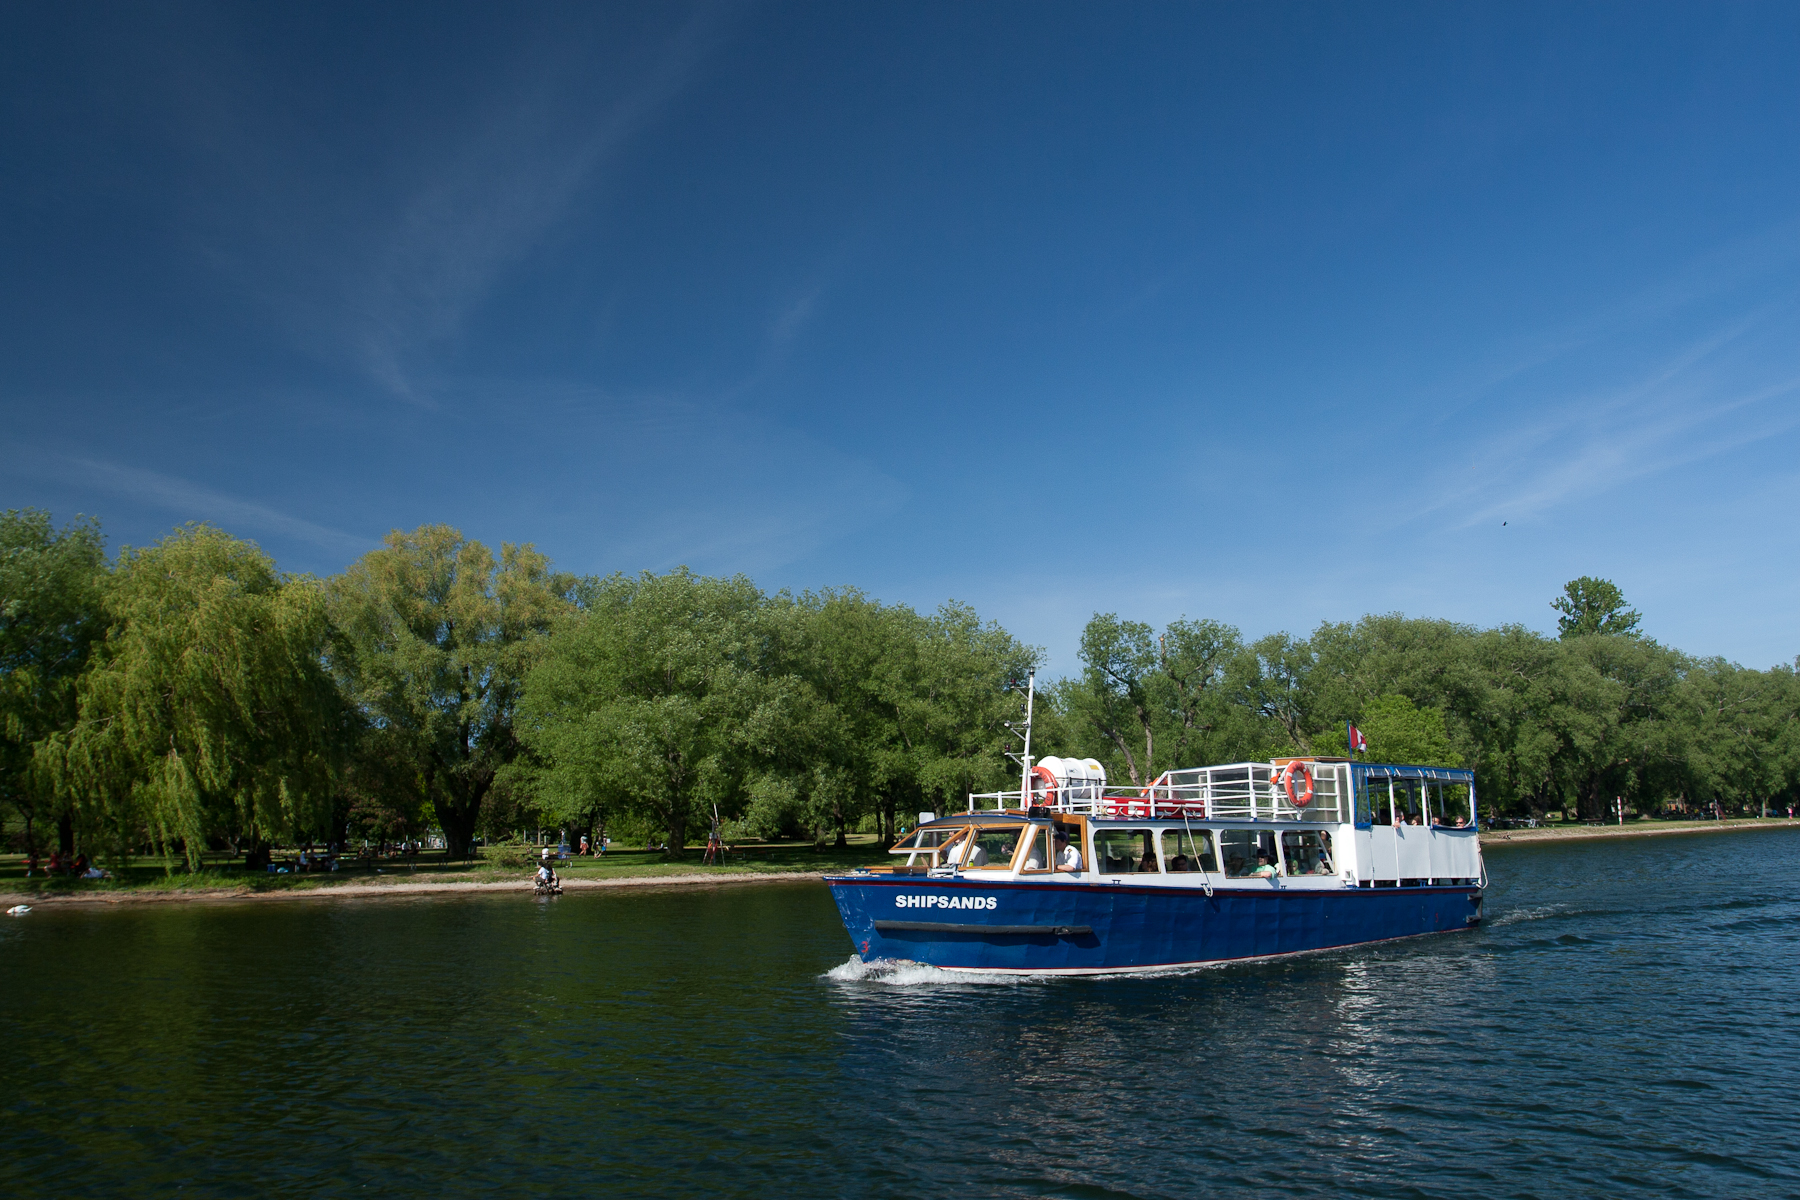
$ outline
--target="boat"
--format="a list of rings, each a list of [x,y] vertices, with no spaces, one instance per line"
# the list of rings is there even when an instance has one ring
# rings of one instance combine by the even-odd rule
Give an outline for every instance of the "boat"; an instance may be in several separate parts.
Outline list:
[[[1473,771],[1306,755],[1174,770],[1141,787],[1110,788],[1100,762],[1031,756],[1029,692],[1019,790],[968,796],[964,813],[928,813],[890,849],[894,863],[824,877],[862,961],[901,961],[957,971],[1030,975],[1083,975],[1164,970],[1306,953],[1402,938],[1471,930],[1479,925],[1486,880],[1477,828]]]

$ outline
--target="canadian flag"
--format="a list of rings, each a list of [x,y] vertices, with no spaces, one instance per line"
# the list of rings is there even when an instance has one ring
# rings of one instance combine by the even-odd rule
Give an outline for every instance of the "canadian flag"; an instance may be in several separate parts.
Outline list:
[[[1353,724],[1347,723],[1348,743],[1351,752],[1367,752],[1368,744],[1365,735]]]

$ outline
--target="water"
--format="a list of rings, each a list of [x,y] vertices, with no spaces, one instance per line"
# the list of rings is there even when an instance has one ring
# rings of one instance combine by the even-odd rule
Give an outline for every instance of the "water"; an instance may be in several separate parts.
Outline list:
[[[443,1197],[602,1192],[639,1196],[739,1195],[1230,1196],[1375,1194],[1383,1197],[1799,1194],[1796,920],[1800,829],[1498,849],[1485,930],[1271,963],[1133,979],[978,982],[854,967],[831,901],[817,882],[726,889],[355,902],[329,901],[39,911],[0,923],[0,1188],[81,1196],[306,1194]]]

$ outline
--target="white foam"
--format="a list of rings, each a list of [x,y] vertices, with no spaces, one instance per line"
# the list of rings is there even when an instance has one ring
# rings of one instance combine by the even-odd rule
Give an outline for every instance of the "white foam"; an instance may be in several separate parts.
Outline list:
[[[838,983],[869,983],[903,987],[955,984],[972,984],[980,985],[1017,984],[1023,979],[1033,978],[980,972],[966,972],[940,968],[908,960],[882,959],[865,962],[853,954],[846,962],[826,972],[823,977]]]
[[[1555,904],[1542,906],[1527,907],[1514,910],[1487,922],[1490,928],[1503,926],[1519,922],[1543,919],[1562,914],[1568,910],[1566,905]]]

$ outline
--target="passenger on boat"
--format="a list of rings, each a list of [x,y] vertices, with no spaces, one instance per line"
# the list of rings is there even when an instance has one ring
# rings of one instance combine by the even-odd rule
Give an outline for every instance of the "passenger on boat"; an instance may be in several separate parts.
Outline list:
[[[1058,868],[1077,871],[1081,870],[1083,865],[1080,850],[1071,844],[1067,830],[1057,829],[1054,836],[1056,859]]]
[[[1170,862],[1169,869],[1170,873],[1185,873],[1191,870],[1188,857],[1184,854],[1177,854]]]
[[[1154,849],[1147,846],[1141,857],[1137,867],[1139,873],[1147,872],[1156,874],[1159,870],[1157,858]]]
[[[1266,853],[1259,852],[1257,856],[1258,864],[1250,873],[1250,877],[1257,878],[1273,878],[1276,874],[1276,870]]]
[[[1024,870],[1042,870],[1045,866],[1045,857],[1042,836],[1034,837],[1024,863]]]

